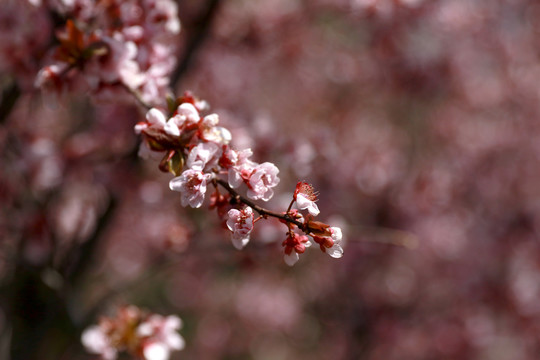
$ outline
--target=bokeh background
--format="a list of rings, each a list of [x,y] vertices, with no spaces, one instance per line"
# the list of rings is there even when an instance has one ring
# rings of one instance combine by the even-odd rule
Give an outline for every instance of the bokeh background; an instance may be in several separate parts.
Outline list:
[[[281,183],[269,209],[286,208],[297,181],[306,179],[320,192],[321,220],[343,228],[346,254],[339,261],[317,251],[307,251],[292,269],[283,263],[281,243],[285,228],[271,222],[259,223],[249,245],[241,252],[234,249],[215,212],[181,208],[179,195],[168,190],[169,175],[160,173],[155,162],[139,159],[133,125],[145,115],[137,105],[93,100],[83,94],[68,94],[55,109],[31,86],[53,23],[46,15],[3,0],[0,15],[0,68],[3,92],[0,113],[0,252],[1,358],[40,359],[93,359],[78,342],[82,329],[124,304],[133,304],[163,314],[180,315],[187,347],[171,359],[317,359],[420,360],[425,359],[536,360],[540,355],[540,4],[532,0],[278,0],[178,1],[178,11],[183,28],[179,38],[180,54],[191,53],[174,87],[178,95],[187,90],[208,101],[223,125],[231,130],[235,148],[253,148],[256,162],[273,161],[280,169]],[[32,44],[31,50],[2,46],[2,36],[20,36],[19,44]]]

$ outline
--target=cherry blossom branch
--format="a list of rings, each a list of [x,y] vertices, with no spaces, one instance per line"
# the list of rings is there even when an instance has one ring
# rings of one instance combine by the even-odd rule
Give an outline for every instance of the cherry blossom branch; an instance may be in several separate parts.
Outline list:
[[[312,243],[319,244],[320,250],[337,259],[343,255],[341,229],[313,219],[320,212],[316,203],[318,194],[309,183],[298,182],[290,203],[286,212],[275,212],[259,206],[255,201],[269,201],[274,194],[274,188],[279,182],[279,169],[270,162],[258,163],[250,159],[253,153],[250,149],[234,150],[229,146],[232,136],[226,128],[218,126],[219,118],[217,114],[201,115],[207,108],[207,104],[188,93],[177,99],[175,104],[169,104],[170,115],[166,115],[160,110],[153,108],[146,113],[146,121],[140,122],[135,126],[135,131],[143,136],[144,141],[140,152],[141,156],[150,156],[149,152],[161,152],[162,159],[159,165],[160,170],[176,175],[169,183],[170,190],[181,192],[181,205],[196,208],[202,207],[205,199],[208,184],[213,184],[216,190],[211,199],[210,209],[215,208],[231,232],[231,239],[234,246],[240,250],[248,244],[254,225],[259,219],[255,219],[254,210],[263,218],[273,217],[287,225],[287,237],[283,243],[285,263],[292,265],[298,261],[299,257]],[[246,196],[241,195],[236,189],[240,187],[247,187]],[[227,191],[227,196],[219,193],[218,185]],[[307,210],[310,214],[304,217],[299,210]],[[297,227],[303,234],[295,232]],[[291,209],[295,203],[298,209]]]

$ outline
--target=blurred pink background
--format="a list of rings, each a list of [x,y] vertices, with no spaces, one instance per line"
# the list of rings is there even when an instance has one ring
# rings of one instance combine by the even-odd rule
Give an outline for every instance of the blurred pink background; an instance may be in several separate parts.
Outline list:
[[[183,320],[186,349],[172,355],[172,359],[357,359],[380,360],[463,359],[495,360],[538,359],[540,352],[540,21],[540,4],[524,0],[315,0],[222,1],[205,40],[175,88],[178,95],[187,90],[208,101],[222,124],[231,130],[235,148],[253,148],[257,162],[270,161],[279,166],[281,181],[268,208],[286,209],[297,181],[309,181],[319,192],[320,218],[343,228],[345,256],[337,261],[317,251],[307,251],[292,269],[283,263],[281,245],[285,229],[270,221],[260,225],[244,251],[234,249],[216,214],[204,209],[182,209],[178,194],[168,191],[169,175],[160,173],[155,162],[136,158],[138,140],[132,128],[145,114],[133,104],[94,103],[80,93],[66,96],[65,105],[50,109],[36,91],[23,90],[12,112],[0,126],[0,234],[0,271],[4,309],[0,316],[4,350],[20,309],[7,306],[25,297],[19,290],[28,284],[13,260],[20,258],[52,294],[43,299],[59,299],[74,330],[69,333],[58,329],[34,343],[46,359],[58,347],[63,359],[95,359],[83,351],[77,337],[84,327],[123,304],[134,304],[162,314],[177,313]],[[183,26],[179,45],[183,51],[203,6],[195,1],[180,1],[178,13]],[[73,261],[90,253],[80,250],[97,233],[100,240],[80,273],[69,266]],[[12,81],[13,65],[0,62],[2,84]],[[60,329],[60,316],[43,327]]]

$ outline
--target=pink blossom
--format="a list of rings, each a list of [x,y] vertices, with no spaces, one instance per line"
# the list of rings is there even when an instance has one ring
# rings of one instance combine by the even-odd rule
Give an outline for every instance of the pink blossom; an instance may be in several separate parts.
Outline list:
[[[121,83],[138,94],[147,103],[165,106],[164,100],[169,90],[169,76],[174,68],[176,61],[177,34],[180,30],[180,23],[178,18],[176,2],[169,0],[135,1],[125,2],[116,0],[112,1],[98,2],[91,0],[49,0],[46,4],[54,11],[62,14],[77,24],[58,36],[60,43],[55,50],[54,58],[73,66],[74,73],[83,75],[79,77],[63,77],[63,82],[77,80],[85,83],[83,90],[92,90],[98,94],[108,87]],[[43,38],[46,43],[50,37],[45,29],[36,36],[35,30],[29,39],[34,43],[36,38]],[[9,41],[8,45],[12,43],[17,44],[17,49],[26,48],[17,41]],[[34,12],[41,8],[34,8]],[[0,51],[4,46],[0,45]]]
[[[232,149],[228,146],[223,146],[222,149],[223,149],[222,154],[219,160],[219,165],[224,169],[228,169],[230,168],[237,163],[238,159],[238,155],[237,152]]]
[[[254,200],[263,199],[261,200],[268,201],[273,196],[274,192],[272,188],[276,186],[279,182],[279,178],[277,176],[279,169],[273,164],[269,162],[265,162],[255,167],[254,171],[250,174],[249,179],[247,184],[248,186],[247,196]]]
[[[186,161],[186,167],[196,170],[202,170],[208,165],[209,167],[217,165],[217,162],[221,154],[220,153],[221,149],[219,145],[210,142],[208,143],[200,143],[191,150]]]
[[[248,179],[250,175],[258,164],[248,159],[253,155],[251,149],[243,149],[245,150],[237,151],[231,150],[224,153],[224,157],[222,162],[228,170],[228,182],[231,187],[235,189],[239,187],[244,181],[244,179]]]
[[[46,103],[52,106],[56,105],[60,96],[64,91],[65,89],[62,82],[61,76],[68,69],[68,65],[62,62],[56,62],[39,70],[34,81],[34,85],[36,88],[40,88],[44,96],[47,100]]]
[[[181,175],[170,180],[169,185],[171,190],[180,192],[182,196],[181,199],[182,206],[186,206],[188,205],[194,208],[197,208],[201,206],[204,200],[206,191],[206,183],[211,178],[211,174],[205,174],[199,170],[187,169]]]
[[[147,39],[144,47],[140,47],[138,59],[140,63],[145,64],[141,66],[144,71],[146,78],[144,83],[139,90],[143,99],[149,102],[154,103],[160,99],[164,99],[169,91],[169,75],[175,64],[174,52],[172,52],[169,44],[157,42],[155,43],[149,43]],[[132,35],[137,35],[135,31]]]
[[[320,212],[315,202],[317,200],[317,196],[313,188],[310,184],[303,182],[298,182],[293,196],[298,206],[301,210],[307,209],[309,213],[313,216],[317,216]]]
[[[235,247],[240,250],[249,242],[250,234],[253,229],[253,225],[254,215],[253,211],[251,207],[247,207],[242,210],[233,209],[229,210],[228,215],[227,226],[232,233],[232,242]]]

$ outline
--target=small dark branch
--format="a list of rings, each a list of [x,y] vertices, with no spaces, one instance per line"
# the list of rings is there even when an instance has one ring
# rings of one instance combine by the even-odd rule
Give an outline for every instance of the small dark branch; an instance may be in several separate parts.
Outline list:
[[[290,203],[286,211],[286,213],[290,213],[289,212],[291,209],[295,201],[295,199],[293,198]]]
[[[190,67],[200,47],[201,47],[209,32],[218,10],[220,2],[220,0],[209,0],[207,3],[206,9],[197,22],[193,33],[189,38],[182,56],[179,56],[179,61],[177,66],[171,75],[170,80],[170,84],[171,88],[175,89],[180,80]]]
[[[139,104],[140,105],[147,110],[150,110],[153,106],[144,100],[139,92],[133,89],[132,89],[122,82],[119,82],[120,87],[121,86],[129,92],[136,100]]]
[[[293,218],[286,213],[280,213],[265,209],[256,204],[252,201],[246,198],[241,195],[235,190],[231,188],[227,182],[221,179],[215,178],[214,180],[215,184],[219,184],[220,185],[231,194],[231,196],[241,203],[245,204],[249,206],[259,213],[261,216],[266,217],[270,216],[284,221],[288,223],[292,223],[302,229],[304,228],[304,224],[301,222]]]
[[[2,91],[2,96],[0,100],[0,124],[4,122],[7,118],[11,112],[18,99],[21,94],[19,87],[15,81],[11,81],[6,84]]]

